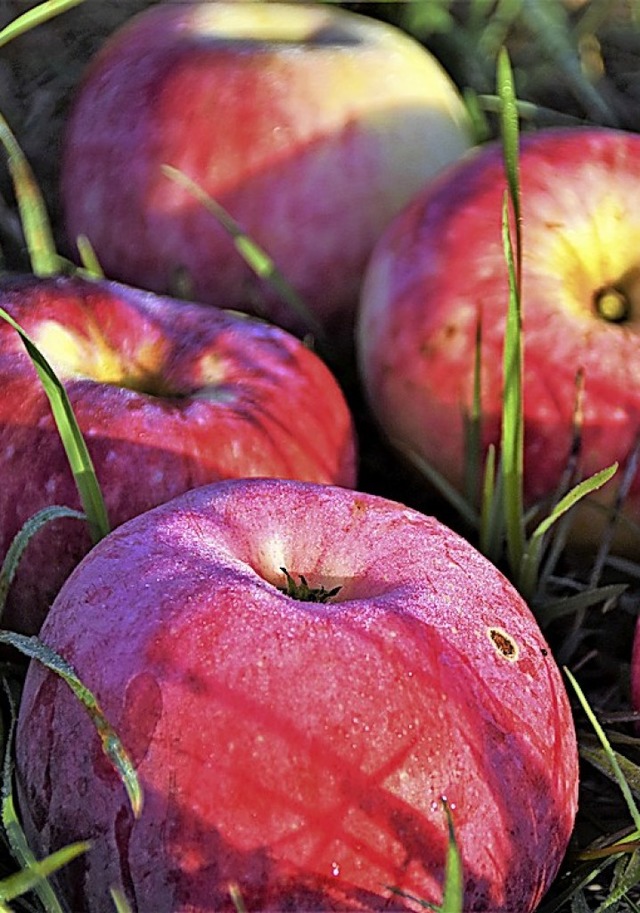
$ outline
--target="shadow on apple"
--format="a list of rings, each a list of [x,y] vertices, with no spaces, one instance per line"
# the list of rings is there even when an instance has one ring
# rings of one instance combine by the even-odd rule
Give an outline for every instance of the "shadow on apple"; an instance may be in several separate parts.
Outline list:
[[[575,811],[576,762],[570,712],[559,674],[535,624],[498,572],[442,526],[390,502],[333,488],[305,487],[306,497],[287,507],[285,526],[278,491],[296,483],[245,480],[198,490],[122,527],[92,551],[65,585],[43,629],[42,638],[69,660],[97,697],[133,757],[147,799],[140,820],[132,821],[121,785],[103,757],[92,725],[65,685],[34,665],[29,672],[17,738],[21,809],[35,846],[42,853],[76,838],[91,837],[95,848],[66,875],[77,909],[100,910],[109,885],[122,881],[138,911],[233,910],[227,882],[237,881],[249,910],[395,908],[385,886],[393,886],[439,903],[448,832],[440,797],[447,795],[465,862],[466,910],[533,911],[557,870],[568,840]],[[279,592],[263,569],[283,554],[292,574],[304,572],[312,583],[345,583],[335,600],[327,604],[302,603]],[[345,504],[318,528],[310,508],[320,500]],[[233,494],[247,488],[258,498],[249,512]],[[503,625],[513,656],[487,634]],[[352,600],[340,597],[356,588],[349,576],[372,579]],[[180,525],[162,525],[175,508]],[[212,499],[212,513],[198,509],[206,498]]]
[[[216,184],[206,175],[216,157],[211,142],[197,136],[211,130],[208,117],[185,114],[186,98],[175,89],[171,102],[177,110],[162,112],[168,121],[152,159],[137,165],[145,174],[126,183],[126,194],[119,194],[107,176],[121,167],[126,174],[125,148],[105,152],[104,140],[83,135],[83,156],[70,155],[67,198],[67,249],[73,257],[73,239],[84,233],[89,239],[106,274],[114,279],[164,294],[180,294],[193,300],[252,313],[301,335],[310,329],[266,279],[259,278],[236,250],[233,239],[199,200],[160,171],[165,163],[183,172],[218,201],[279,267],[290,284],[324,326],[331,352],[343,356],[352,351],[354,318],[361,281],[370,252],[386,225],[421,184],[419,155],[401,174],[388,160],[389,135],[400,135],[410,122],[421,140],[432,133],[438,137],[438,149],[429,148],[429,157],[445,166],[454,156],[450,143],[460,152],[460,128],[450,126],[451,138],[443,128],[441,112],[405,106],[371,111],[334,134],[275,151],[269,163]],[[224,126],[232,137],[226,141],[243,149],[251,139],[242,140],[243,121],[239,118]],[[147,143],[143,118],[125,143],[128,150]],[[195,140],[186,147],[173,119],[193,126]],[[96,176],[96,161],[103,161],[103,174]],[[91,188],[80,195],[74,187]]]

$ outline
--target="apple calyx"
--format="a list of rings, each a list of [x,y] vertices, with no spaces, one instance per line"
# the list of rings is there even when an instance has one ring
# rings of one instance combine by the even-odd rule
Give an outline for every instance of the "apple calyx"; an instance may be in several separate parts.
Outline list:
[[[282,592],[294,599],[305,602],[318,603],[326,604],[339,593],[342,587],[338,586],[328,590],[323,586],[315,587],[310,587],[304,575],[299,575],[299,583],[296,583],[292,576],[284,566],[279,569],[284,573],[286,580],[286,586],[277,588]]]
[[[623,323],[628,321],[632,316],[632,304],[629,296],[626,291],[619,286],[615,285],[608,285],[598,290],[594,297],[596,311],[598,315],[608,322],[615,323]]]
[[[112,386],[119,386],[148,396],[169,399],[185,399],[189,396],[188,392],[175,389],[164,380],[161,375],[151,373],[133,377],[124,377],[117,381],[112,382]]]

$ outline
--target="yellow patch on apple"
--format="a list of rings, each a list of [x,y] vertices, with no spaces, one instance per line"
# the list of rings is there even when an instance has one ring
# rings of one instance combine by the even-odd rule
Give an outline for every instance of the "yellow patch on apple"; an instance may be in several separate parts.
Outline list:
[[[141,342],[135,353],[135,359],[126,356],[109,345],[99,327],[91,324],[76,333],[54,320],[43,322],[32,335],[34,342],[53,366],[55,371],[63,378],[87,378],[105,383],[124,386],[134,389],[144,389],[149,377],[158,374],[165,358],[166,345],[160,340]]]

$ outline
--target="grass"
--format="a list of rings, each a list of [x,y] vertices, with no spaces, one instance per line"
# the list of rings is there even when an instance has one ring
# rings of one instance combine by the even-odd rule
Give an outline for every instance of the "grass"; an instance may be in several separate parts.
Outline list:
[[[567,568],[562,556],[563,519],[574,504],[610,478],[616,467],[603,467],[602,473],[561,493],[550,513],[533,527],[522,500],[522,364],[527,352],[520,331],[522,249],[517,157],[519,119],[530,125],[587,121],[619,124],[624,119],[588,76],[577,48],[587,45],[585,36],[596,35],[608,3],[595,2],[573,16],[556,0],[543,4],[524,0],[491,4],[477,0],[462,5],[443,0],[419,0],[411,4],[386,5],[385,15],[438,48],[442,58],[456,62],[458,83],[466,89],[479,138],[499,132],[503,138],[507,190],[503,215],[505,267],[510,273],[509,327],[505,358],[506,389],[500,457],[492,450],[484,464],[480,462],[478,426],[482,389],[478,378],[474,408],[470,417],[467,497],[453,492],[427,466],[422,469],[472,527],[486,553],[507,567],[512,578],[533,604],[543,625],[548,629],[577,696],[580,749],[585,764],[576,839],[563,872],[539,913],[640,909],[640,819],[634,797],[640,795],[640,744],[629,724],[626,659],[627,639],[635,619],[640,568],[611,561],[605,552],[588,568]],[[36,273],[44,276],[67,268],[53,247],[53,234],[35,181],[6,122],[0,126]],[[0,880],[0,911],[34,885],[45,910],[58,909],[47,887],[46,876],[85,847],[79,844],[36,864],[22,840],[12,798],[10,760],[4,771],[3,823],[16,860],[25,870]],[[47,387],[80,487],[89,483],[82,500],[96,539],[108,532],[108,523],[92,468],[61,386],[35,346],[22,334],[41,382]],[[570,101],[560,109],[515,97],[518,78],[531,85],[542,67],[539,61],[528,70],[516,68],[515,80],[502,46],[531,35],[541,57],[545,57]],[[38,644],[22,642],[20,647],[63,674],[95,719],[105,747],[120,768],[135,807],[141,801],[125,755],[94,699],[59,657],[44,655]],[[451,834],[447,885],[440,913],[459,913],[460,887],[462,877],[450,813],[445,807]],[[56,11],[63,12],[76,3],[54,1],[0,33],[0,46]],[[63,508],[53,508],[49,514],[34,519],[0,571],[0,595],[5,592],[28,536]],[[116,893],[113,908],[126,911],[126,901]],[[257,266],[273,275],[273,265],[260,258]],[[610,644],[601,644],[605,624],[612,631]],[[239,233],[240,246],[252,256],[256,254]],[[20,636],[4,633],[0,639],[18,644]],[[96,272],[99,266],[87,251],[86,264]],[[243,909],[240,893],[234,894],[236,909]],[[477,347],[481,350],[483,329],[479,325]]]

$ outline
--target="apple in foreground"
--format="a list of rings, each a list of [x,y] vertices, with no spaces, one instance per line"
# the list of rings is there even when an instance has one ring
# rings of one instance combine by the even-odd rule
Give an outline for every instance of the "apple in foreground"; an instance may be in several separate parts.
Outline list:
[[[17,772],[22,816],[36,852],[44,854],[78,838],[91,837],[92,849],[63,876],[71,910],[104,911],[109,886],[122,883],[133,910],[166,913],[234,910],[227,885],[237,883],[248,911],[423,909],[392,888],[433,903],[440,903],[448,832],[441,798],[446,795],[464,861],[465,911],[532,912],[559,868],[574,821],[578,774],[574,726],[563,681],[535,620],[523,600],[494,566],[440,522],[383,498],[336,487],[285,480],[229,480],[191,491],[119,527],[90,552],[62,588],[41,631],[41,639],[67,659],[96,696],[133,759],[146,798],[140,818],[133,820],[122,784],[103,758],[93,725],[65,683],[35,662],[29,667],[17,732]],[[283,568],[297,585],[290,596]]]
[[[205,2],[161,4],[138,15],[115,34],[89,67],[70,116],[62,160],[62,201],[70,245],[80,233],[87,235],[105,272],[112,278],[161,292],[173,292],[177,281],[190,288],[196,300],[254,312],[299,333],[309,328],[264,281],[257,278],[237,252],[230,237],[197,199],[162,173],[164,163],[181,170],[221,204],[270,255],[341,350],[349,346],[359,284],[368,255],[382,229],[427,179],[471,146],[468,118],[458,91],[433,57],[418,43],[390,25],[325,5]]]
[[[579,474],[587,476],[617,461],[624,465],[615,478],[622,479],[640,433],[640,136],[604,129],[544,130],[522,137],[520,160],[523,244],[524,416],[524,481],[529,504],[549,497],[559,485],[572,448],[577,374],[583,372]],[[423,190],[392,223],[374,250],[363,286],[357,336],[360,371],[371,407],[389,438],[425,458],[459,488],[463,485],[465,414],[471,413],[477,328],[481,324],[481,405],[484,445],[499,444],[503,387],[503,344],[509,286],[501,236],[501,213],[506,185],[500,148],[494,145],[478,151]],[[602,525],[603,506],[611,504],[618,486],[611,482],[598,493],[600,510],[585,506],[579,513],[572,535],[583,544],[596,540]],[[637,474],[623,506],[629,520],[640,521],[640,478]],[[639,550],[640,537],[629,534],[620,537],[619,546]]]
[[[339,386],[323,362],[292,335],[248,316],[165,298],[106,281],[92,282],[84,279],[23,277],[0,284],[0,304],[26,331],[48,359],[66,387],[80,427],[86,439],[113,527],[192,487],[230,477],[277,476],[350,486],[356,482],[355,438],[351,416]],[[9,324],[0,320],[0,556],[4,554],[21,525],[38,510],[54,503],[80,508],[78,495],[47,399],[19,336]],[[2,625],[27,633],[36,633],[57,590],[91,544],[86,524],[66,518],[45,526],[32,538],[11,588]]]

